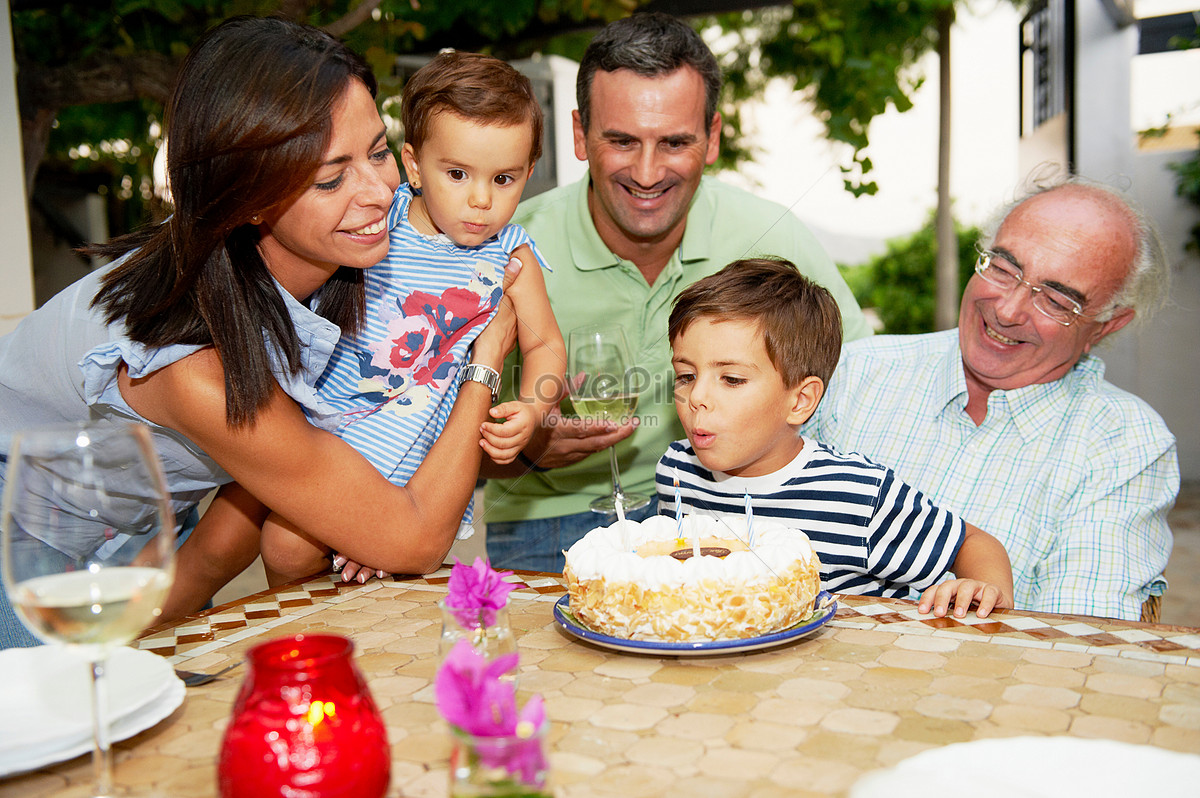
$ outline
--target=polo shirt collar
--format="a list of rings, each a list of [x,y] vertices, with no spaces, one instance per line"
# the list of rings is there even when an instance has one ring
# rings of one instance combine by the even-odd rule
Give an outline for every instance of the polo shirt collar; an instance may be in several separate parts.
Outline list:
[[[715,225],[714,203],[707,188],[708,183],[714,178],[703,176],[689,206],[686,225],[679,249],[679,256],[682,263],[709,260],[713,247],[712,243]]]
[[[617,266],[621,259],[611,251],[601,238],[591,218],[588,207],[588,192],[590,184],[590,174],[585,174],[583,178],[575,183],[567,200],[573,204],[573,209],[566,214],[566,219],[571,250],[575,267],[582,271],[590,271]]]
[[[588,192],[590,184],[590,175],[586,175],[573,185],[571,195],[567,200],[573,204],[573,210],[566,216],[572,251],[576,267],[582,271],[590,271],[619,265],[621,259],[611,251],[600,236],[592,220],[588,206]],[[692,199],[688,212],[687,222],[678,252],[680,259],[683,263],[708,259],[712,247],[713,213],[712,204],[705,189],[705,183],[712,178],[705,176]]]

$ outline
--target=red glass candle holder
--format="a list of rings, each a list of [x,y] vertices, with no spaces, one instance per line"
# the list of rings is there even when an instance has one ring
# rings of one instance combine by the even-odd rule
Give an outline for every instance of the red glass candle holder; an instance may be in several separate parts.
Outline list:
[[[383,723],[365,683],[351,660],[353,645],[347,638],[330,635],[297,635],[263,643],[248,651],[248,670],[223,739],[218,771],[220,795],[224,798],[264,798],[269,795],[296,798],[332,798],[336,797],[381,798],[387,791],[390,774],[390,754]]]

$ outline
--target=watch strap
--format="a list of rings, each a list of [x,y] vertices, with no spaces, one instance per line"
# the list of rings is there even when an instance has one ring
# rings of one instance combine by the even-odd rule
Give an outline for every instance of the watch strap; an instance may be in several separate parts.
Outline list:
[[[498,402],[501,380],[499,373],[494,369],[486,365],[470,363],[460,369],[458,380],[459,385],[467,381],[479,382],[490,389],[492,396],[492,403]]]

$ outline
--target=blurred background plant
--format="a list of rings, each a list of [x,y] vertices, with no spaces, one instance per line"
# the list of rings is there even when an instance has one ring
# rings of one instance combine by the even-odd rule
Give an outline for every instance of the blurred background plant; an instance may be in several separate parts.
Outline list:
[[[874,313],[881,324],[880,334],[909,334],[935,331],[935,276],[931,266],[935,256],[935,221],[932,214],[927,223],[914,234],[888,240],[885,251],[860,265],[839,265],[840,270],[860,305]],[[975,248],[980,232],[977,227],[966,227],[955,222],[960,291],[972,275],[978,254]]]
[[[1197,148],[1188,158],[1168,164],[1167,168],[1175,174],[1175,193],[1186,200],[1197,209],[1198,216],[1200,216],[1200,131],[1197,131]],[[1198,25],[1190,36],[1172,36],[1168,44],[1177,51],[1200,47],[1200,25]],[[1139,131],[1139,135],[1142,139],[1161,138],[1166,136],[1173,119],[1173,114],[1168,114],[1161,126]],[[1200,218],[1190,227],[1190,235],[1185,244],[1185,250],[1200,256]]]
[[[154,193],[152,166],[159,144],[162,108],[179,64],[193,41],[207,28],[235,14],[282,15],[326,28],[368,58],[381,82],[381,99],[398,93],[397,55],[435,52],[444,47],[486,52],[512,61],[543,52],[578,60],[597,27],[638,10],[657,9],[689,18],[708,38],[726,73],[722,159],[715,168],[732,168],[754,153],[742,134],[740,108],[743,101],[760,95],[771,80],[783,79],[812,99],[829,138],[851,148],[850,164],[842,167],[847,191],[874,194],[868,150],[870,121],[890,107],[907,111],[923,77],[916,65],[937,43],[937,14],[953,8],[955,0],[800,0],[777,6],[766,0],[447,0],[419,3],[409,0],[110,0],[11,0],[27,192],[34,209],[53,215],[52,197],[36,196],[37,175],[88,187],[106,195],[111,233],[116,234],[167,211]]]
[[[1200,215],[1200,146],[1197,150],[1189,159],[1167,166],[1176,174],[1176,194],[1190,201]],[[1200,220],[1190,228],[1190,237],[1185,246],[1188,251],[1200,255]],[[1200,132],[1196,135],[1200,140]]]

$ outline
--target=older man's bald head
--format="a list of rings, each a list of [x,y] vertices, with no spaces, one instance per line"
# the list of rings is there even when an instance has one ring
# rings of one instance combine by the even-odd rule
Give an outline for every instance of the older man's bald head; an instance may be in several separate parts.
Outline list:
[[[1109,309],[1126,308],[1133,309],[1142,322],[1161,306],[1167,294],[1169,275],[1166,253],[1157,230],[1136,203],[1120,190],[1100,182],[1073,176],[1037,183],[1021,197],[998,210],[982,228],[980,243],[981,249],[990,249],[1002,225],[1015,214],[1042,213],[1054,207],[1066,212],[1077,209],[1076,222],[1060,221],[1064,247],[1073,240],[1082,267],[1087,268],[1107,263],[1110,258],[1118,262],[1120,278],[1107,304]]]

